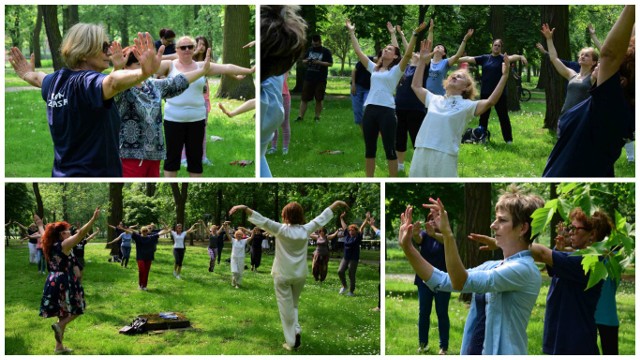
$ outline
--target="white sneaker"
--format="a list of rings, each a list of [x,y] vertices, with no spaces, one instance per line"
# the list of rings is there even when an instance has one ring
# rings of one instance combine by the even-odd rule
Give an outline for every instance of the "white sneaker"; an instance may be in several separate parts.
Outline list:
[[[289,351],[293,351],[293,348],[286,343],[283,343],[283,348]]]
[[[181,279],[180,275],[176,275],[176,279]]]
[[[237,285],[235,285],[235,289],[239,289],[239,286]]]
[[[212,166],[213,164],[209,159],[205,157],[205,158],[202,159],[202,164],[208,166]]]
[[[271,149],[270,147],[267,151],[267,154],[272,154],[276,153],[276,148],[271,147]]]
[[[404,163],[398,163],[398,172],[403,172],[405,171],[405,167]]]
[[[288,153],[288,148],[283,148],[282,151],[282,155],[287,155]]]
[[[345,287],[342,287],[339,292],[339,295],[341,295],[345,293],[347,291]]]
[[[173,276],[176,277],[177,275],[177,273],[174,269],[173,274]]]
[[[347,296],[352,297],[356,295],[354,293],[349,291],[346,295]]]

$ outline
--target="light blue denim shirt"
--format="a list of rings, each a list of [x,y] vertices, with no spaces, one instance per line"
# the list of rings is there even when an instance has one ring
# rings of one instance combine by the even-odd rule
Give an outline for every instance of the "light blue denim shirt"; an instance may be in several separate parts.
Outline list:
[[[461,293],[486,293],[486,312],[485,335],[483,347],[483,355],[528,354],[527,326],[541,286],[541,275],[533,260],[529,249],[517,253],[501,261],[488,261],[477,267],[467,270],[468,276]],[[446,273],[434,268],[433,276],[425,284],[433,291],[453,292],[450,276]],[[464,330],[461,351],[461,356],[469,343],[472,330],[471,327],[477,315],[476,304],[472,302]]]
[[[272,177],[266,158],[267,147],[272,141],[274,131],[280,127],[284,120],[284,107],[283,103],[282,90],[284,82],[284,75],[270,77],[261,82],[260,113],[260,177]]]

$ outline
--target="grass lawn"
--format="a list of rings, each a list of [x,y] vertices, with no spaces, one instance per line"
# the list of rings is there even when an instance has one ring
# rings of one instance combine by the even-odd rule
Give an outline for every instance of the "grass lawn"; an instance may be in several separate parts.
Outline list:
[[[24,87],[29,85],[17,77],[14,72],[5,70],[5,177],[50,177],[53,161],[53,146],[46,118],[46,107],[38,90],[11,91],[11,87]],[[229,110],[238,107],[244,101],[236,100],[211,98],[212,109],[208,117],[207,130],[207,156],[213,165],[203,167],[203,177],[255,177],[255,163],[244,167],[229,164],[237,160],[255,160],[255,129],[254,112],[249,112],[230,119],[218,109],[217,103],[222,102]],[[216,93],[219,82],[209,79],[211,94]],[[222,137],[223,141],[210,142],[211,135]],[[188,176],[184,166],[178,174],[181,178]],[[42,69],[50,73],[53,69]]]
[[[310,102],[303,122],[296,122],[300,101],[299,94],[293,94],[290,119],[291,123],[291,141],[288,154],[283,156],[280,152],[266,157],[274,177],[364,177],[364,145],[360,129],[354,123],[347,78],[329,78],[327,86],[327,97],[323,104],[324,109],[319,124],[314,121],[314,102]],[[458,173],[460,177],[526,177],[539,178],[542,174],[546,162],[555,142],[555,136],[542,128],[545,110],[544,93],[533,89],[533,100],[522,104],[522,111],[510,112],[514,136],[514,144],[508,145],[503,142],[496,113],[492,110],[489,126],[492,136],[491,141],[485,145],[464,144],[460,146]],[[615,166],[616,177],[635,177],[635,165],[627,163],[624,150]],[[388,177],[388,169],[381,141],[379,138],[375,173],[375,177]],[[408,177],[413,150],[409,149],[406,154],[405,172],[398,173],[400,177]],[[339,150],[343,153],[332,155],[323,152],[327,150]],[[294,77],[289,77],[290,90],[294,85]],[[474,119],[469,126],[473,127],[477,126],[478,119]]]
[[[214,273],[208,273],[208,255],[205,245],[189,246],[186,253],[182,281],[173,278],[173,258],[170,245],[166,239],[159,245],[149,278],[149,291],[145,292],[137,290],[137,267],[134,259],[125,270],[117,264],[107,262],[108,254],[103,241],[89,244],[86,248],[86,265],[83,282],[86,293],[87,311],[68,326],[64,344],[74,349],[74,354],[106,354],[110,355],[139,354],[151,355],[188,354],[210,355],[229,354],[288,354],[281,346],[284,341],[270,271],[273,255],[264,255],[258,274],[245,270],[242,289],[232,289],[229,265],[223,261],[229,258],[230,246],[225,246],[222,263],[217,266]],[[302,347],[295,353],[300,355],[319,354],[380,354],[380,313],[369,311],[378,303],[379,263],[365,261],[359,265],[356,297],[338,296],[340,284],[337,274],[338,259],[332,259],[329,264],[329,274],[324,284],[316,283],[310,273],[301,297],[299,311],[302,330]],[[39,318],[38,311],[45,276],[37,274],[35,265],[28,263],[28,246],[13,244],[5,250],[5,354],[52,354],[55,344],[50,325],[55,320]],[[128,336],[118,334],[118,330],[132,321],[138,315],[163,311],[183,312],[191,322],[193,329],[185,331],[168,331],[163,333]],[[379,252],[364,251],[366,259],[379,259]],[[244,264],[250,265],[248,254]]]
[[[414,274],[406,260],[396,259],[395,253],[402,251],[395,248],[393,254],[389,252],[389,258],[395,260],[387,260],[385,266],[386,270],[385,291],[385,355],[415,354],[418,347],[418,331],[417,327],[418,313],[417,287],[413,284]],[[620,323],[619,336],[619,354],[624,355],[635,355],[635,281],[622,280],[616,296]],[[545,307],[550,281],[549,277],[543,272],[543,284],[527,328],[528,340],[528,351],[530,355],[542,354],[542,339]],[[452,294],[449,307],[450,327],[449,354],[459,354],[462,338],[463,329],[468,312],[468,306],[458,300],[458,294]],[[430,342],[427,354],[434,355],[438,354],[439,349],[438,342],[437,317],[434,308],[431,317],[429,338]]]

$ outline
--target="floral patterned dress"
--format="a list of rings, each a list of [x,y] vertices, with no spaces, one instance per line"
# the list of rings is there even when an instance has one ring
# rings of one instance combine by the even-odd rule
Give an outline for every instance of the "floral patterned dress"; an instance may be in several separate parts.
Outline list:
[[[49,273],[45,283],[40,308],[40,316],[45,318],[52,317],[65,317],[69,315],[78,315],[83,314],[85,307],[84,290],[73,270],[73,262],[70,255],[65,255],[62,250],[62,242],[56,242],[51,249],[48,262]]]

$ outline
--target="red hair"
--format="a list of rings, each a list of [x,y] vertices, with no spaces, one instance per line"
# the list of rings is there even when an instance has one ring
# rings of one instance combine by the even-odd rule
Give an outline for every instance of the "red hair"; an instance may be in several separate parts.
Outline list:
[[[70,225],[67,221],[57,222],[48,224],[42,237],[42,245],[43,251],[45,258],[48,263],[50,251],[54,243],[61,241],[61,237],[60,233],[64,231],[69,230]]]
[[[284,207],[281,215],[284,223],[294,225],[305,224],[304,212],[303,208],[299,203],[295,202],[291,202]]]

